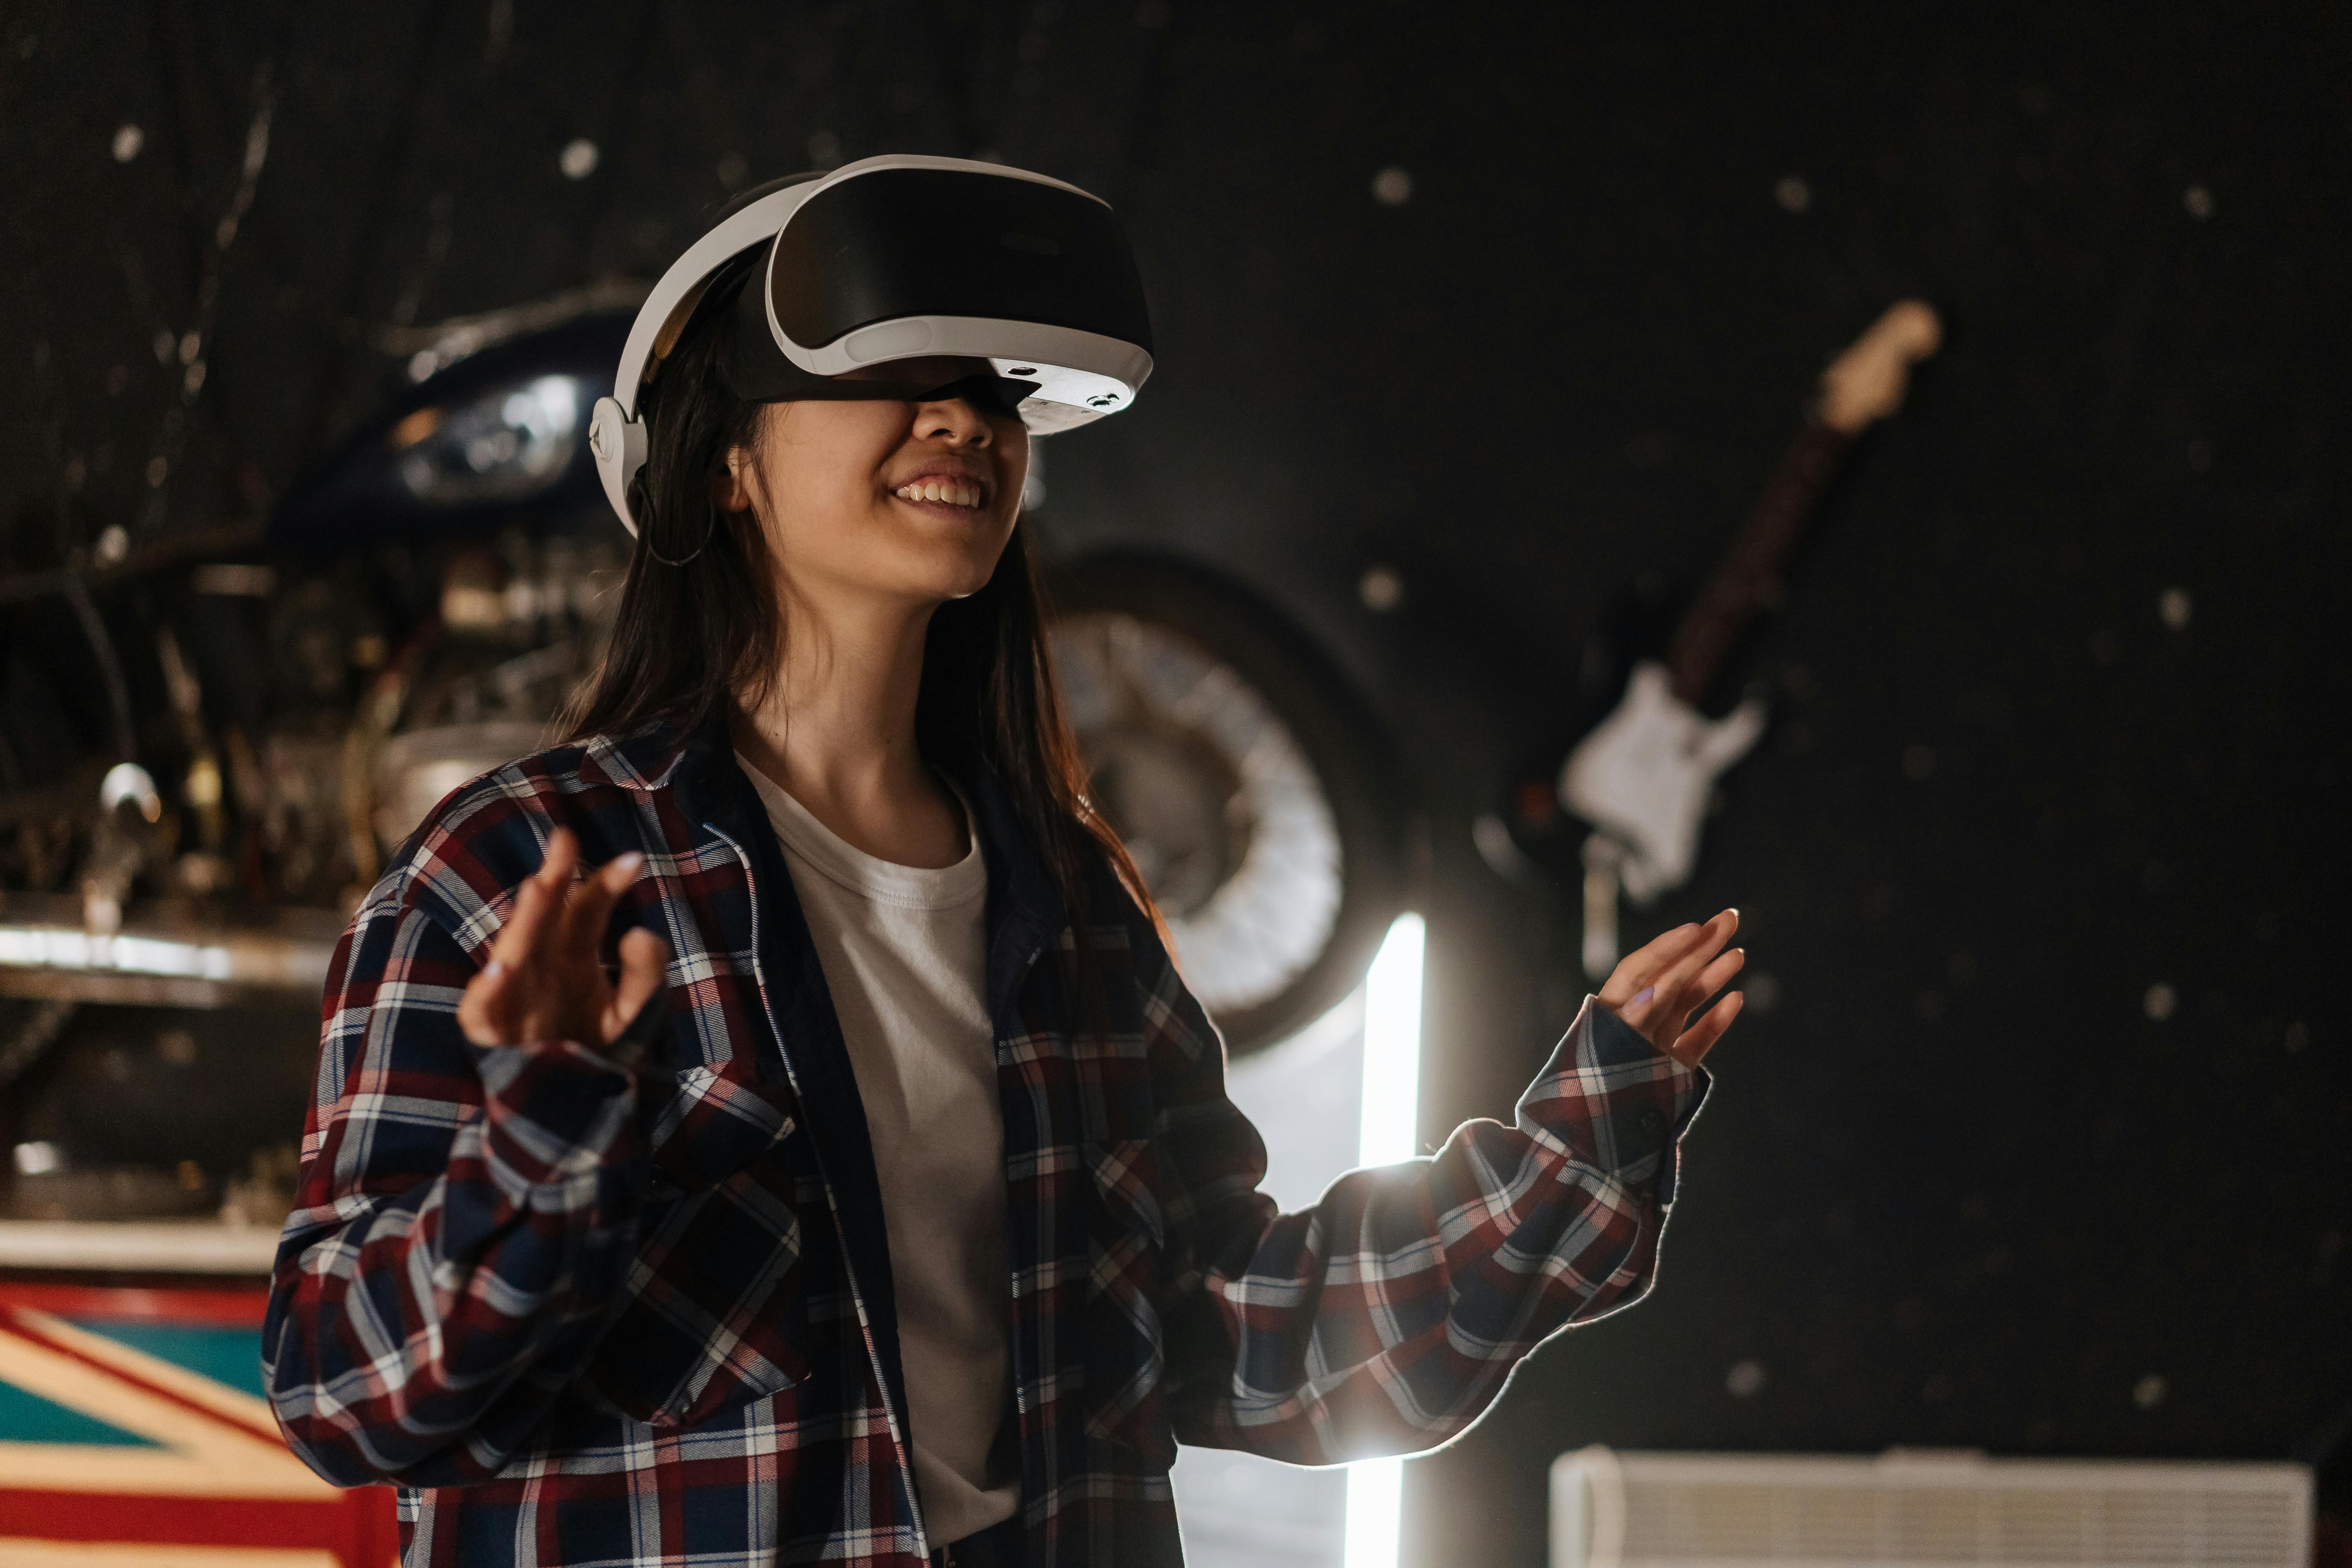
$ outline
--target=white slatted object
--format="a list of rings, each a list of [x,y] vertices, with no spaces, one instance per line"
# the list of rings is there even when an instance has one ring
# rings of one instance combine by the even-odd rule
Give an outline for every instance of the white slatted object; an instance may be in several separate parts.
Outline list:
[[[1551,1568],[1977,1568],[1990,1563],[2021,1568],[2307,1568],[2312,1549],[2312,1482],[2308,1468],[2291,1464],[1993,1459],[1970,1452],[1893,1452],[1882,1458],[1622,1452],[1596,1447],[1560,1457],[1551,1469]]]

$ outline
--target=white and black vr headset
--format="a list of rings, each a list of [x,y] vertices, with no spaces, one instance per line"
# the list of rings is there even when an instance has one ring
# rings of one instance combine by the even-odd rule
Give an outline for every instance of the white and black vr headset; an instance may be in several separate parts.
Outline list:
[[[639,401],[712,286],[737,288],[718,365],[731,392],[749,400],[925,398],[957,395],[1017,415],[1034,435],[1063,431],[1129,407],[1153,367],[1149,317],[1139,275],[1124,232],[1107,204],[1069,184],[985,162],[887,154],[749,193],[667,269],[639,311],[625,347],[611,396],[596,402],[589,438],[606,497],[633,534],[632,481],[646,461],[647,437]],[[894,380],[874,367],[940,357],[986,361],[990,370],[943,385],[916,378]]]

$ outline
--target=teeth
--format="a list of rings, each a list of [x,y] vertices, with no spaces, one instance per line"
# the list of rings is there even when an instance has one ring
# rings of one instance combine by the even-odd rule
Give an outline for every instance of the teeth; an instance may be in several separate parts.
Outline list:
[[[916,482],[900,488],[894,492],[898,497],[911,500],[938,502],[969,508],[979,507],[982,498],[978,487],[953,480],[932,479]]]

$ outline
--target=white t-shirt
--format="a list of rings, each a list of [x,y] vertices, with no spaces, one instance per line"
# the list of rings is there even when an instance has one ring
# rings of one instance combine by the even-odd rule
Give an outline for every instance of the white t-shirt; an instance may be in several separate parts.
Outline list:
[[[912,1433],[912,1458],[929,1535],[935,1549],[1010,1517],[1018,1506],[1018,1476],[989,1474],[987,1458],[1010,1394],[1011,1279],[1004,1237],[1005,1186],[993,1034],[985,999],[987,877],[976,829],[964,859],[942,869],[909,868],[871,857],[841,839],[748,761],[738,757],[769,812],[812,934],[853,1065],[879,1177]]]

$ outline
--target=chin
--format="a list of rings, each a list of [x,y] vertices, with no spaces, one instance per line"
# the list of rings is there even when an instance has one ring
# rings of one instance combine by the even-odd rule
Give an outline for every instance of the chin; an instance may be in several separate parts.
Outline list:
[[[909,577],[923,584],[932,597],[959,600],[975,594],[990,581],[1003,552],[1010,530],[1003,533],[982,538],[969,536],[953,540],[927,539],[912,545]]]
[[[950,600],[968,598],[986,586],[992,577],[996,560],[992,557],[984,566],[956,574],[941,597]]]
[[[988,584],[1001,552],[992,552],[985,560],[976,559],[963,550],[948,552],[935,550],[922,552],[920,557],[907,563],[905,571],[893,574],[908,597],[940,602],[968,598]]]

